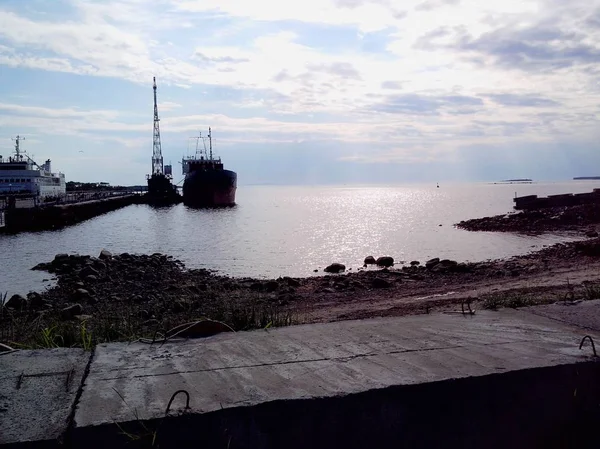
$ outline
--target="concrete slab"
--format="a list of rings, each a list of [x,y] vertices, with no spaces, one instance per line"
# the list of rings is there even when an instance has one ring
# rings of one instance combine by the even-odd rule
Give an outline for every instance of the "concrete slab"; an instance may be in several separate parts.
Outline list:
[[[387,318],[290,327],[270,330],[218,335],[211,338],[152,346],[138,343],[101,345],[96,350],[75,419],[75,432],[106,424],[161,419],[173,394],[182,389],[190,393],[190,408],[186,411],[184,394],[174,400],[171,409],[174,413],[203,414],[271,403],[344,397],[394,387],[433,383],[479,376],[492,376],[512,372],[590,362],[591,358],[589,351],[577,349],[584,332],[549,319],[511,310],[497,312],[483,311],[471,316],[448,314]],[[572,374],[556,371],[552,376],[569,390],[564,392],[567,401],[572,399],[573,386],[563,378]],[[531,378],[524,391],[533,391],[544,382]],[[251,441],[248,447],[275,447]],[[496,386],[480,384],[483,394]],[[305,416],[294,408],[295,419]],[[505,400],[501,392],[497,400]],[[338,407],[336,414],[344,413]],[[279,416],[276,410],[271,418]]]
[[[600,300],[592,300],[588,301],[581,301],[573,303],[558,302],[554,304],[530,307],[521,309],[522,311],[533,314],[550,318],[567,324],[594,331],[600,332]]]
[[[83,375],[91,354],[82,350],[76,349],[59,348],[50,350],[27,350],[0,355],[0,445],[18,444],[23,447],[30,445],[42,445],[49,448],[67,430],[68,418],[72,411],[77,393],[80,387]]]

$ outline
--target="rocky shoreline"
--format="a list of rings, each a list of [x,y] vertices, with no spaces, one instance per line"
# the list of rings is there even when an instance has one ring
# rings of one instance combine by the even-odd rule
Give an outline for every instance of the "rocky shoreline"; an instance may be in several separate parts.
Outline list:
[[[168,335],[169,330],[186,323],[207,319],[224,323],[235,331],[293,324],[379,316],[423,313],[457,307],[466,301],[488,308],[507,306],[513,307],[569,299],[593,299],[600,296],[600,290],[595,283],[600,265],[600,239],[594,238],[578,242],[559,244],[525,255],[503,260],[468,263],[434,259],[422,263],[414,261],[406,265],[395,264],[392,257],[367,258],[364,269],[348,273],[341,264],[334,264],[327,269],[331,274],[306,278],[285,277],[268,280],[229,277],[202,269],[186,269],[183,263],[163,254],[143,255],[122,254],[114,255],[104,250],[98,256],[57,254],[53,261],[39,264],[32,269],[48,271],[57,277],[57,285],[41,293],[31,292],[25,297],[13,294],[0,309],[0,342],[23,347],[85,346],[110,341],[124,341]],[[213,331],[198,328],[195,337]]]
[[[456,225],[457,228],[472,231],[513,232],[535,235],[552,232],[573,232],[593,237],[599,236],[595,226],[600,225],[600,207],[595,204],[587,204],[567,207],[557,207],[525,211],[462,221]]]

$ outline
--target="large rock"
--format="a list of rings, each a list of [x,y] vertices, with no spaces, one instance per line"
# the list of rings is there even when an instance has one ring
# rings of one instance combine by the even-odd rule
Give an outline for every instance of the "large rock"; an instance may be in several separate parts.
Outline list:
[[[15,294],[7,301],[5,305],[7,308],[20,309],[24,308],[27,304],[27,299],[22,296],[18,294]]]
[[[458,262],[453,260],[445,259],[440,261],[440,265],[447,269],[452,270],[456,268],[458,264]]]
[[[337,273],[345,271],[346,268],[344,264],[338,263],[333,263],[325,268],[324,271],[328,273]]]
[[[56,254],[54,260],[55,263],[62,263],[68,260],[70,255],[63,253],[60,254]]]
[[[291,287],[299,287],[301,282],[296,279],[288,277],[283,277],[283,280],[287,282],[287,284]]]
[[[392,286],[391,282],[387,281],[386,279],[380,278],[374,278],[371,283],[372,287],[375,288],[388,288]]]
[[[73,305],[63,308],[60,313],[61,314],[61,318],[66,320],[74,318],[77,315],[81,315],[83,312],[83,307],[79,304],[73,304]]]
[[[100,275],[100,274],[97,270],[90,266],[87,266],[81,270],[80,275],[81,278],[86,278],[89,276],[95,276],[97,279]]]
[[[264,288],[266,292],[272,292],[276,291],[279,287],[279,285],[276,281],[272,280],[273,281],[269,281],[264,284]]]
[[[378,258],[376,262],[378,266],[389,267],[393,266],[394,265],[394,261],[393,257],[389,256],[383,256]]]
[[[52,268],[52,264],[50,263],[39,263],[30,270],[47,271],[51,268]]]
[[[45,305],[43,298],[39,293],[35,292],[29,292],[27,296],[28,301],[31,308],[39,308]]]
[[[372,265],[376,264],[376,260],[373,256],[369,256],[364,259],[364,264],[367,265]]]
[[[88,300],[92,296],[88,290],[81,288],[77,288],[73,294],[73,299],[78,300]]]
[[[105,249],[102,249],[99,255],[99,259],[111,259],[112,257],[112,253]]]
[[[438,258],[434,258],[429,260],[428,260],[425,265],[427,269],[432,269],[432,268],[440,263],[440,259]]]
[[[419,266],[420,264],[420,262],[416,260],[414,260],[410,262],[410,265],[413,266]]]

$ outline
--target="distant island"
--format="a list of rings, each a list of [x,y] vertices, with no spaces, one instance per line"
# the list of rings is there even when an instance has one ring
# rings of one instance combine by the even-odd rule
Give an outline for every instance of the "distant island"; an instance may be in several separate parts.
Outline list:
[[[496,184],[505,184],[524,183],[531,183],[533,182],[532,179],[526,178],[518,178],[516,179],[509,179],[496,182],[493,183]]]
[[[574,177],[573,180],[600,180],[600,176],[585,176],[583,177]]]

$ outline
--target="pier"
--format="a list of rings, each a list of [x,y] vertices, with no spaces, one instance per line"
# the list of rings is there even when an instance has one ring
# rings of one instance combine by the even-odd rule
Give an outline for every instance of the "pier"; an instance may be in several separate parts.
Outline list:
[[[520,210],[529,210],[556,207],[560,207],[590,204],[600,204],[600,188],[595,188],[592,192],[586,193],[581,193],[573,194],[571,193],[555,195],[550,195],[547,197],[539,197],[536,195],[531,195],[519,197],[515,197],[513,200],[515,204],[513,209]]]
[[[42,201],[36,197],[21,195],[9,196],[0,201],[0,231],[11,233],[24,231],[41,230],[51,230],[78,223],[93,217],[131,205],[145,202],[145,197],[138,193],[124,191],[126,192],[82,192],[70,193],[58,199],[51,201]]]
[[[248,332],[224,333],[201,339],[175,339],[150,345],[146,342],[103,344],[90,353],[80,349],[26,350],[0,354],[0,447],[130,448],[134,447],[189,448],[332,448],[401,447],[520,448],[599,447],[600,437],[597,433],[600,365],[594,344],[600,340],[600,300],[567,305],[560,303],[517,310],[462,312],[305,325]]]

